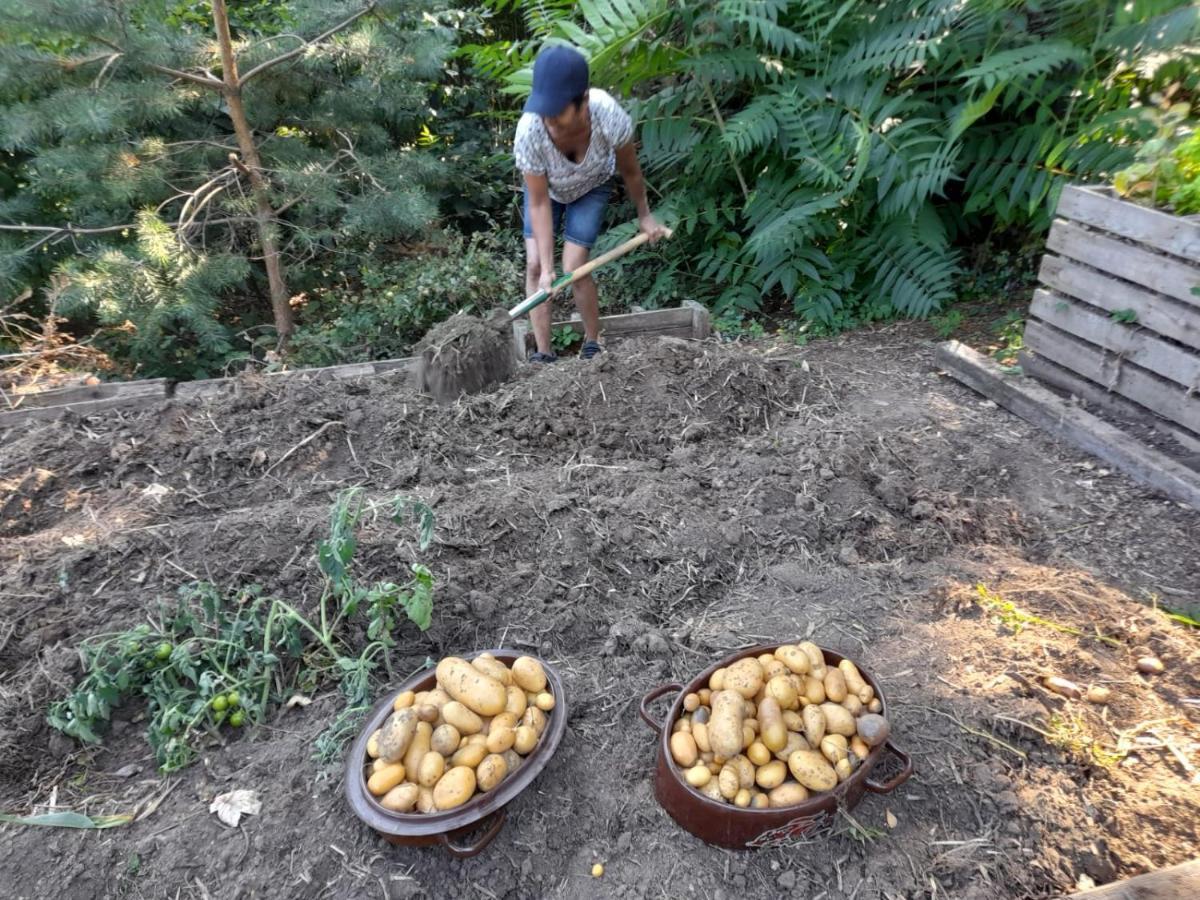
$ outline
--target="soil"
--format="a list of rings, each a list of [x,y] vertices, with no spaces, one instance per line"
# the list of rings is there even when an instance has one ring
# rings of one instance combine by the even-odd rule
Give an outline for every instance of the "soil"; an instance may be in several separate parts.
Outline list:
[[[510,320],[505,310],[497,309],[483,320],[463,313],[455,314],[434,327],[414,348],[415,361],[409,383],[416,392],[430,395],[439,402],[446,403],[456,400],[463,394],[474,394],[508,380],[515,370],[514,352],[511,346]]]
[[[399,373],[353,382],[243,380],[215,399],[22,426],[0,436],[0,809],[23,814],[55,805],[96,814],[139,811],[134,824],[97,832],[0,825],[6,898],[652,897],[1039,898],[1184,861],[1200,854],[1200,644],[1194,631],[1162,614],[1200,595],[1199,515],[1062,446],[935,370],[932,343],[909,326],[894,326],[804,347],[631,339],[594,360],[524,368],[498,389],[443,406],[413,393]],[[193,577],[228,586],[252,584],[310,610],[322,587],[313,556],[336,491],[357,484],[378,500],[404,493],[431,503],[438,517],[436,542],[423,554],[389,521],[366,526],[360,540],[361,577],[397,580],[418,555],[438,576],[433,626],[423,634],[405,623],[392,664],[399,677],[442,655],[503,646],[537,653],[558,669],[566,686],[568,733],[548,768],[509,808],[508,825],[478,858],[455,861],[438,848],[393,848],[353,818],[342,797],[341,773],[313,762],[312,743],[342,707],[332,689],[207,752],[184,773],[160,779],[133,711],[120,714],[101,748],[83,748],[45,725],[45,708],[79,677],[75,645],[85,636],[132,625]],[[653,801],[654,734],[639,721],[636,702],[653,686],[690,677],[739,647],[806,637],[860,660],[887,688],[895,742],[913,756],[917,774],[889,796],[869,795],[818,838],[752,852],[716,850],[684,831]],[[263,809],[232,830],[207,811],[211,797],[237,787],[259,790]],[[1067,700],[1041,687],[1046,674],[1113,689],[1107,707]],[[1152,652],[1165,662],[1162,676],[1139,675],[1135,660]]]

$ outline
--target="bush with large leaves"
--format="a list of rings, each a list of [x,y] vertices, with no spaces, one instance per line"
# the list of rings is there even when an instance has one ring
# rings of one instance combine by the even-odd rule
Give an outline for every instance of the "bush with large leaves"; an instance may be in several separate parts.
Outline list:
[[[626,93],[640,127],[641,159],[683,237],[671,247],[669,269],[655,281],[662,294],[707,281],[716,285],[714,305],[721,311],[758,310],[768,297],[786,297],[796,313],[832,326],[893,314],[925,315],[953,297],[960,266],[956,245],[1000,226],[1045,230],[1062,186],[1068,181],[1102,179],[1129,162],[1139,141],[1154,133],[1153,93],[1170,85],[1194,85],[1198,9],[1186,0],[909,0],[703,0],[677,3],[664,0],[491,0],[492,7],[521,9],[530,39],[475,48],[475,63],[518,96],[528,90],[532,58],[545,41],[573,42],[591,58],[594,84]]]

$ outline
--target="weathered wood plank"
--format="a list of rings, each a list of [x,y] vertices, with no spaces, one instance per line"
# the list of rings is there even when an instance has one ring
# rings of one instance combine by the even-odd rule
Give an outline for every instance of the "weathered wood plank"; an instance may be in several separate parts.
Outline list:
[[[1047,241],[1048,249],[1116,276],[1182,301],[1194,307],[1200,307],[1200,298],[1191,293],[1192,288],[1200,285],[1200,270],[1179,260],[1087,230],[1078,224],[1058,218],[1054,223]]]
[[[995,362],[957,341],[940,344],[936,352],[936,363],[957,379],[1040,428],[1119,468],[1136,480],[1162,492],[1172,498],[1200,509],[1200,475],[1157,450],[1146,446],[1092,414],[1055,395],[1047,388],[1030,379],[1017,376],[1006,376]]]
[[[1100,385],[1135,401],[1156,413],[1193,431],[1200,432],[1200,397],[1188,396],[1185,389],[1163,379],[1133,364],[1106,353],[1100,348],[1077,339],[1044,323],[1032,320],[1027,323],[1024,340],[1027,348]]]
[[[1135,241],[1200,264],[1200,223],[1172,214],[1119,199],[1110,188],[1067,186],[1062,192],[1057,209],[1058,216],[1085,224]]]
[[[1107,276],[1063,257],[1047,254],[1042,259],[1039,275],[1040,282],[1054,290],[1109,312],[1125,309],[1137,310],[1139,324],[1200,350],[1200,310],[1177,301]]]
[[[1101,347],[1186,388],[1195,389],[1200,388],[1200,355],[1164,340],[1134,324],[1125,324],[1088,309],[1076,301],[1040,289],[1035,291],[1030,311],[1033,316],[1060,329]]]
[[[110,382],[92,385],[77,385],[26,393],[16,393],[0,392],[4,394],[0,401],[0,410],[55,406],[122,396],[141,396],[161,394],[166,388],[167,381],[164,377],[126,382]]]
[[[1072,899],[1085,900],[1183,900],[1200,897],[1200,859],[1180,864],[1069,895]]]
[[[1192,432],[1182,426],[1167,420],[1122,395],[1112,392],[1042,356],[1022,350],[1019,355],[1020,364],[1024,374],[1053,387],[1071,394],[1091,407],[1102,411],[1119,419],[1151,426],[1157,431],[1173,438],[1189,453],[1200,453],[1200,435]]]
[[[85,416],[121,407],[137,408],[151,406],[167,398],[164,386],[157,394],[148,392],[135,395],[127,395],[46,407],[33,407],[4,412],[0,412],[0,428],[31,421],[51,420],[68,413]]]

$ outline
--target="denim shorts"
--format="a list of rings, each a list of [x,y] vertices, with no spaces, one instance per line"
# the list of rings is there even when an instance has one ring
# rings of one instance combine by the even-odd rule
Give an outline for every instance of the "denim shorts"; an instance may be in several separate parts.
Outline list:
[[[612,188],[611,183],[604,183],[571,203],[563,204],[551,199],[553,232],[556,236],[562,229],[565,240],[588,249],[593,246],[602,228],[605,210]],[[533,237],[530,219],[528,188],[523,193],[523,233],[526,238]]]

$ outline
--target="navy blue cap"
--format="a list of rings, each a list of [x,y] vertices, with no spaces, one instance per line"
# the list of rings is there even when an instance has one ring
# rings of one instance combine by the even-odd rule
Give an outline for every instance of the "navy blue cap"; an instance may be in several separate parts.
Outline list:
[[[554,45],[542,50],[534,62],[532,90],[523,110],[543,116],[555,116],[562,112],[572,100],[586,92],[589,85],[588,61],[580,52],[571,47],[563,45]]]

